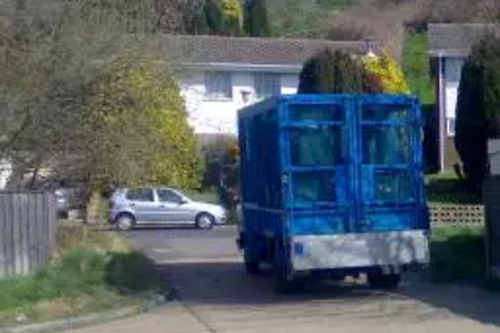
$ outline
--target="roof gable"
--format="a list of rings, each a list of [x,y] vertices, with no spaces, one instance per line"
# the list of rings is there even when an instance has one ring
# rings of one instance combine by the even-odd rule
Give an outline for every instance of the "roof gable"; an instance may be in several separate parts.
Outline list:
[[[468,56],[473,45],[479,41],[485,34],[492,33],[500,36],[500,25],[494,24],[430,24],[428,28],[429,44],[429,53],[434,56]]]

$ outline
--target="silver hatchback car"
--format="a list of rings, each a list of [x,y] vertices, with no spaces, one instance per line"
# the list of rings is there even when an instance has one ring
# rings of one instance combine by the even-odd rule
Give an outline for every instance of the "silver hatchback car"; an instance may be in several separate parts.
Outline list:
[[[215,225],[226,224],[226,213],[223,207],[216,205],[194,201],[189,198],[181,192],[172,188],[156,187],[138,187],[136,188],[124,188],[116,190],[113,194],[110,200],[110,207],[109,222],[120,229],[125,230],[131,229],[135,226],[146,225],[186,225],[195,226],[201,229],[210,229]]]

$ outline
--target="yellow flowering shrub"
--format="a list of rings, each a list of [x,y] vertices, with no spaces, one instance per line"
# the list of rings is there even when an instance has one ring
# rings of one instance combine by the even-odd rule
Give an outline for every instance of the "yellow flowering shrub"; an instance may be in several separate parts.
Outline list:
[[[388,52],[384,52],[380,57],[372,57],[366,56],[361,59],[362,63],[366,70],[375,75],[379,80],[384,92],[390,94],[410,94],[410,89],[402,70],[396,61],[392,58]]]
[[[231,35],[237,35],[241,33],[242,26],[243,22],[243,10],[241,4],[239,0],[222,0],[220,3],[221,12],[223,16],[223,22],[225,33]]]
[[[236,22],[241,26],[242,25],[243,11],[240,1],[236,0],[222,0],[220,4],[221,8],[222,11],[225,17],[227,17]]]
[[[144,58],[140,63],[130,64],[115,63],[110,71],[93,84],[91,96],[83,125],[88,133],[92,133],[87,142],[90,154],[88,167],[93,174],[95,180],[109,183],[130,184],[159,184],[185,188],[197,187],[201,177],[201,160],[198,155],[193,131],[188,124],[188,116],[180,90],[174,76],[158,67],[155,62]]]

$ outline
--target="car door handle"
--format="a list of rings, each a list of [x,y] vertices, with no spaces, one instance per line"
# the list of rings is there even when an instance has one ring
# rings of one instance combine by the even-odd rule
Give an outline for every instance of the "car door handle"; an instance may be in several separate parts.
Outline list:
[[[131,203],[130,205],[131,207],[135,207],[137,205],[135,203]]]

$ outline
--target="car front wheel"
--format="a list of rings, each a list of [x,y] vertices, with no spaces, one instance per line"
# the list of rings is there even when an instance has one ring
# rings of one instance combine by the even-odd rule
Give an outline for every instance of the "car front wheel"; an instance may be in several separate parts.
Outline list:
[[[199,214],[196,218],[196,226],[198,229],[202,229],[206,230],[211,229],[213,228],[215,219],[214,218],[213,216],[207,213],[201,213],[203,214]]]

